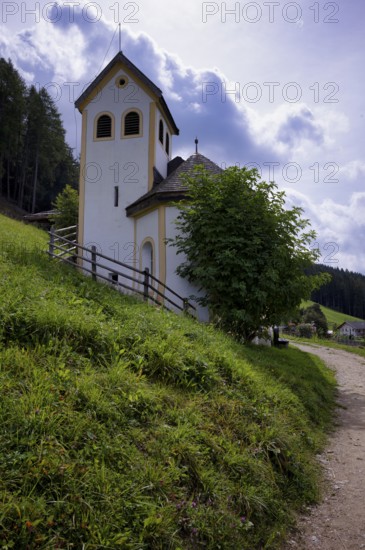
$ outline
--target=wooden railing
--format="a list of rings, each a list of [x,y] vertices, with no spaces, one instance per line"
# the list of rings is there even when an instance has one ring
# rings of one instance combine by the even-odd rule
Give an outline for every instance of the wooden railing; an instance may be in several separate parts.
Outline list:
[[[181,296],[168,286],[150,273],[148,268],[141,270],[98,252],[96,246],[84,247],[77,242],[77,226],[72,226],[56,230],[52,227],[49,233],[50,237],[48,254],[52,258],[79,268],[84,272],[90,274],[93,280],[102,280],[106,281],[118,290],[142,296],[145,301],[150,301],[156,305],[163,306],[172,311],[176,310],[196,316],[196,308],[188,299]],[[115,279],[105,275],[105,271],[111,273]]]

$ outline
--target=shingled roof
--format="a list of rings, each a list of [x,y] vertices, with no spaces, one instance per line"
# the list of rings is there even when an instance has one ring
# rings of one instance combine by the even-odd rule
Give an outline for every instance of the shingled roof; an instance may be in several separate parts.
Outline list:
[[[181,176],[192,172],[195,166],[203,166],[209,173],[218,175],[223,171],[218,165],[199,153],[195,153],[186,160],[181,162],[162,182],[157,184],[147,193],[142,196],[126,208],[127,216],[131,216],[148,208],[157,204],[182,200],[187,198],[187,193],[188,189],[182,180]],[[174,165],[175,158],[170,163]]]
[[[159,105],[166,116],[175,134],[179,136],[179,129],[178,129],[170,111],[163,97],[162,91],[120,51],[99,74],[75,102],[75,105],[81,113],[83,103],[102,81],[114,67],[118,63],[123,65],[128,70],[148,88],[152,94],[158,98]]]
[[[365,330],[365,321],[346,321],[337,327],[337,331],[338,330],[345,325],[349,325],[352,329],[357,330]]]

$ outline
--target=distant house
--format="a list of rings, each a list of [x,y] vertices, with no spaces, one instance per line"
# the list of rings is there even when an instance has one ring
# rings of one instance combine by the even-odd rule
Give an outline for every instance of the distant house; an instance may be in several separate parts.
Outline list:
[[[365,337],[365,321],[346,321],[339,326],[337,330],[338,334],[352,338],[357,337]]]

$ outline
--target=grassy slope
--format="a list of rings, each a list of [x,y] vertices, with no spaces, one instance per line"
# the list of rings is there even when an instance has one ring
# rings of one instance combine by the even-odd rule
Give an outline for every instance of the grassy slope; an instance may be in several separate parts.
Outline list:
[[[321,305],[321,309],[326,317],[329,328],[332,329],[334,325],[338,326],[346,321],[362,321],[362,319],[345,314],[326,307]],[[306,308],[314,304],[314,302],[310,301],[306,301],[301,304],[301,307]]]
[[[324,441],[324,430],[330,426],[335,389],[333,375],[315,358],[294,349],[243,348],[225,336],[194,321],[158,310],[97,284],[64,267],[48,261],[43,251],[46,239],[42,232],[0,216],[1,261],[0,266],[0,414],[2,421],[0,436],[0,543],[3,548],[167,549],[226,548],[279,548],[294,509],[317,498],[318,474],[313,457]]]

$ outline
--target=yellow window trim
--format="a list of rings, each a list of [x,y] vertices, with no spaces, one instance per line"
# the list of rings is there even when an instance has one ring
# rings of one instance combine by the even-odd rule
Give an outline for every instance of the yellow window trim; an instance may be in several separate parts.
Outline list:
[[[158,210],[158,234],[159,256],[159,274],[158,278],[162,283],[166,284],[166,222],[166,210],[165,206],[160,206]],[[164,286],[160,285],[159,291],[164,293]]]
[[[84,231],[85,197],[85,170],[84,168],[86,164],[86,153],[87,133],[88,111],[89,110],[85,109],[82,114],[82,125],[81,144],[80,165],[79,188],[79,206],[78,229],[78,242],[82,247],[84,244]],[[82,261],[78,260],[78,264],[82,265]]]
[[[152,261],[153,259],[153,266],[152,275],[157,276],[155,275],[156,271],[156,261],[155,248],[156,250],[155,244],[153,238],[149,237],[146,237],[141,243],[139,251],[139,260],[140,270],[143,271],[145,267],[142,263],[142,254],[143,248],[145,244],[150,243],[152,247],[152,252],[153,256]]]
[[[115,139],[115,118],[113,113],[109,111],[102,111],[95,116],[94,120],[93,141],[111,141]],[[111,133],[111,137],[106,137],[98,138],[97,135],[97,123],[99,119],[102,115],[106,115],[111,117],[112,124]]]
[[[141,110],[135,107],[133,107],[123,112],[122,116],[121,129],[121,139],[123,139],[138,138],[143,137],[143,114]],[[131,112],[137,112],[139,115],[140,119],[140,123],[139,127],[140,131],[138,134],[129,135],[125,135],[124,132],[124,127],[125,117]]]
[[[107,74],[90,93],[79,106],[79,110],[82,114],[83,109],[86,108],[89,103],[96,99],[95,104],[99,100],[98,95],[102,96],[103,88],[107,86],[116,76],[118,72],[123,71],[123,76],[127,75],[132,83],[133,82],[149,96],[154,101],[156,106],[159,104],[159,98],[151,91],[147,85],[143,82],[121,62],[118,62]],[[159,109],[159,114],[167,126],[171,135],[173,135],[174,131],[169,121]]]
[[[148,190],[151,190],[153,185],[154,177],[153,169],[155,165],[156,161],[156,106],[154,102],[150,102],[149,123],[149,139],[148,162]]]
[[[122,74],[123,75],[118,75],[115,80],[115,84],[118,88],[122,89],[126,87],[129,83],[129,79],[126,75]],[[125,81],[125,83],[121,85],[120,82],[121,79],[124,79]]]

